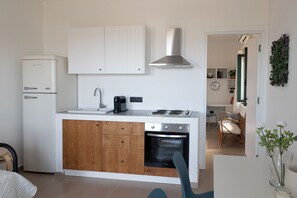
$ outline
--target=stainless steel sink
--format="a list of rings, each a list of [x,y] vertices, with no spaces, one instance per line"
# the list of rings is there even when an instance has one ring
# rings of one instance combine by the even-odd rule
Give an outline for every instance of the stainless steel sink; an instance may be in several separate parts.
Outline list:
[[[66,111],[69,113],[87,114],[106,114],[113,111],[113,109],[109,108],[98,108],[100,109],[96,108],[77,108],[79,109],[74,109]]]

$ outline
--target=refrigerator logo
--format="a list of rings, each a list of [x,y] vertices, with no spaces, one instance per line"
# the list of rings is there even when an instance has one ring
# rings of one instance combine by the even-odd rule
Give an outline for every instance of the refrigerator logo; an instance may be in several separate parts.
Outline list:
[[[46,87],[45,90],[50,90],[50,87]]]

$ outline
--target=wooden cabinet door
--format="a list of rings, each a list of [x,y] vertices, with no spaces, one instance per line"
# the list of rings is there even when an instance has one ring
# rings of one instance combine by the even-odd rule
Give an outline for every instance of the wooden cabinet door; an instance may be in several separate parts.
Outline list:
[[[109,121],[105,121],[103,122],[102,123],[102,133],[105,134],[111,134],[128,135],[144,135],[144,123],[140,122],[119,122]]]
[[[109,172],[117,172],[137,174],[144,174],[144,123],[124,122],[113,122],[107,121],[102,123],[103,143],[103,170]]]
[[[108,121],[104,121],[102,124],[102,133],[105,134],[113,134],[124,135],[128,134],[129,128],[128,129],[129,123],[127,122],[120,122]]]
[[[145,73],[145,28],[142,24],[138,26],[109,26],[105,27],[105,73],[115,73],[130,74]]]
[[[128,160],[129,150],[129,136],[115,134],[117,135],[110,135],[104,134],[103,137],[103,171],[110,172],[117,172],[128,173],[129,171],[129,164]]]
[[[112,148],[104,148],[103,155],[103,171],[108,172],[129,173],[128,151],[128,149]]]
[[[131,135],[129,138],[129,173],[136,174],[144,174],[144,135]]]
[[[128,149],[129,147],[129,136],[121,135],[108,135],[104,134],[103,137],[103,144],[104,148],[121,148]]]
[[[76,74],[97,74],[104,73],[104,27],[82,27],[78,28],[73,28],[69,29],[68,36],[68,69],[69,73]]]
[[[69,120],[63,120],[63,168],[66,169],[83,170],[98,171],[102,171],[102,140],[101,123],[97,121],[91,121]]]
[[[80,148],[83,147],[83,142],[81,141],[83,137],[83,121],[69,120],[63,120],[63,168],[66,169],[81,169],[82,165],[82,159],[84,158],[84,154]]]
[[[102,144],[102,139],[101,123],[97,121],[84,121],[85,124],[84,129],[84,151],[86,155],[85,157],[84,166],[84,170],[90,170],[101,171],[102,169],[102,164],[103,158],[102,153],[103,149]]]

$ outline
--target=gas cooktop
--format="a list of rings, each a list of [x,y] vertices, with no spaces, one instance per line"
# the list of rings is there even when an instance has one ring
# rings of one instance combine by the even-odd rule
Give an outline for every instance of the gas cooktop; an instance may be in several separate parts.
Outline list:
[[[169,110],[161,109],[159,110],[153,111],[149,113],[148,114],[148,115],[155,116],[161,116],[178,117],[189,117],[191,115],[191,111],[187,110]]]

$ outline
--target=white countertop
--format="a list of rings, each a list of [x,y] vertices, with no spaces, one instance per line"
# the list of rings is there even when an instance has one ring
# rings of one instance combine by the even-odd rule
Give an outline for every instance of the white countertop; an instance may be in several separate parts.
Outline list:
[[[96,114],[96,116],[137,116],[154,117],[159,117],[165,118],[163,117],[174,118],[198,118],[199,114],[199,112],[195,111],[191,111],[191,115],[189,117],[171,116],[164,116],[152,115],[148,115],[154,110],[126,110],[128,111],[118,113],[110,112],[109,112],[105,114]],[[59,114],[70,114],[87,115],[93,115],[95,114],[79,113],[70,113],[66,111],[62,112],[57,113]]]

